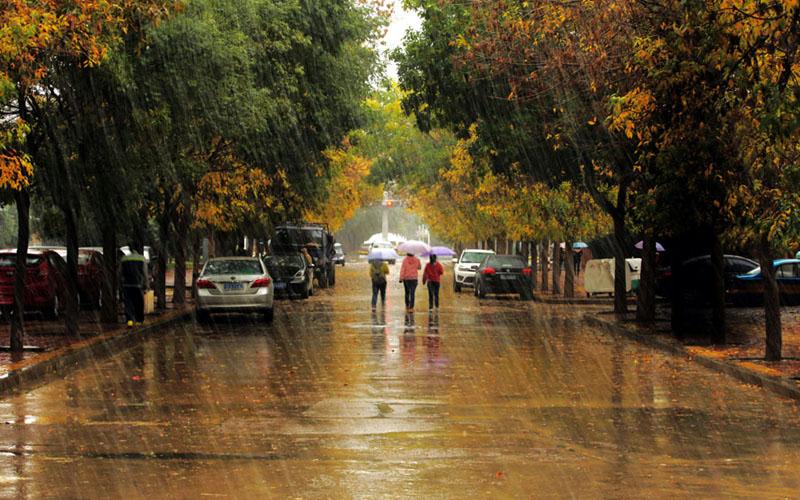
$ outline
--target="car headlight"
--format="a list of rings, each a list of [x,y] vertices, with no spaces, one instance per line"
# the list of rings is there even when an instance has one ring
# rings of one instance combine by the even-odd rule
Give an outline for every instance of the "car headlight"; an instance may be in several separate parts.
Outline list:
[[[298,271],[294,276],[295,279],[298,279],[303,277],[304,276],[304,272],[301,270],[302,271]]]

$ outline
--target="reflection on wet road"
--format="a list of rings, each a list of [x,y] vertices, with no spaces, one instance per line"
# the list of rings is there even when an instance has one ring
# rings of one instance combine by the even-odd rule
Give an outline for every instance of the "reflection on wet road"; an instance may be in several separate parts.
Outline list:
[[[307,301],[279,302],[274,325],[268,327],[256,318],[224,317],[211,326],[185,325],[129,351],[25,394],[0,401],[0,495],[4,497],[282,497],[481,497],[678,495],[789,497],[800,491],[800,433],[797,404],[622,339],[595,332],[572,320],[575,311],[510,300],[477,301],[468,293],[455,296],[448,281],[443,288],[443,309],[437,314],[404,314],[400,286],[392,279],[386,312],[370,313],[365,267],[356,265],[340,270],[336,294],[327,291]],[[417,304],[428,302],[422,290]]]

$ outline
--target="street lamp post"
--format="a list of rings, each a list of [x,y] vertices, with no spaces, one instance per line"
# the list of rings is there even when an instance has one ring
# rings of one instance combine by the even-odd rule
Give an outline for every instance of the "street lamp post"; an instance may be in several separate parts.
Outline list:
[[[396,200],[392,199],[388,191],[384,191],[384,196],[381,204],[383,208],[382,213],[382,237],[383,241],[389,241],[388,235],[389,233],[389,211],[395,204]]]

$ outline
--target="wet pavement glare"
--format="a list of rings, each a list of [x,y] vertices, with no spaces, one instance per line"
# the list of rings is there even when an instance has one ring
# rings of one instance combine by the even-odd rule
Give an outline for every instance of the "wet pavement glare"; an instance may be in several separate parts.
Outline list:
[[[367,267],[359,263],[338,269],[336,292],[322,291],[307,301],[278,301],[274,325],[268,326],[255,317],[220,317],[211,325],[186,324],[152,338],[137,347],[0,402],[0,497],[233,497],[314,498],[692,496],[792,497],[800,490],[800,433],[796,403],[621,338],[591,330],[576,320],[585,310],[498,298],[478,302],[469,292],[455,295],[448,275],[442,289],[442,310],[429,316],[425,290],[417,292],[417,313],[405,315],[395,265],[385,312],[370,313]]]

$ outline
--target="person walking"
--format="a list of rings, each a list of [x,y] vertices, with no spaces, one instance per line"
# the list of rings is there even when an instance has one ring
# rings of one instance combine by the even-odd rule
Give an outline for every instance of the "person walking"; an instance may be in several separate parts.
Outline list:
[[[415,300],[415,294],[418,283],[418,272],[421,268],[421,261],[413,255],[409,253],[403,260],[400,272],[400,281],[404,284],[405,294],[405,304],[407,312],[413,312]]]
[[[429,303],[429,310],[438,309],[439,307],[439,296],[441,277],[445,272],[441,263],[437,261],[436,255],[430,255],[430,260],[424,268],[422,282],[424,287],[427,283]]]
[[[376,310],[377,300],[379,293],[380,295],[382,309],[385,305],[387,281],[387,275],[390,273],[388,264],[384,261],[378,260],[370,261],[369,271],[372,284],[372,298],[371,303],[372,311]]]
[[[578,249],[573,253],[574,273],[576,276],[579,275],[582,261],[583,253],[582,249]]]
[[[145,257],[139,253],[134,245],[129,245],[130,253],[122,257],[120,262],[121,270],[121,284],[125,314],[128,327],[132,327],[135,323],[139,325],[144,322],[144,291],[146,287]]]

